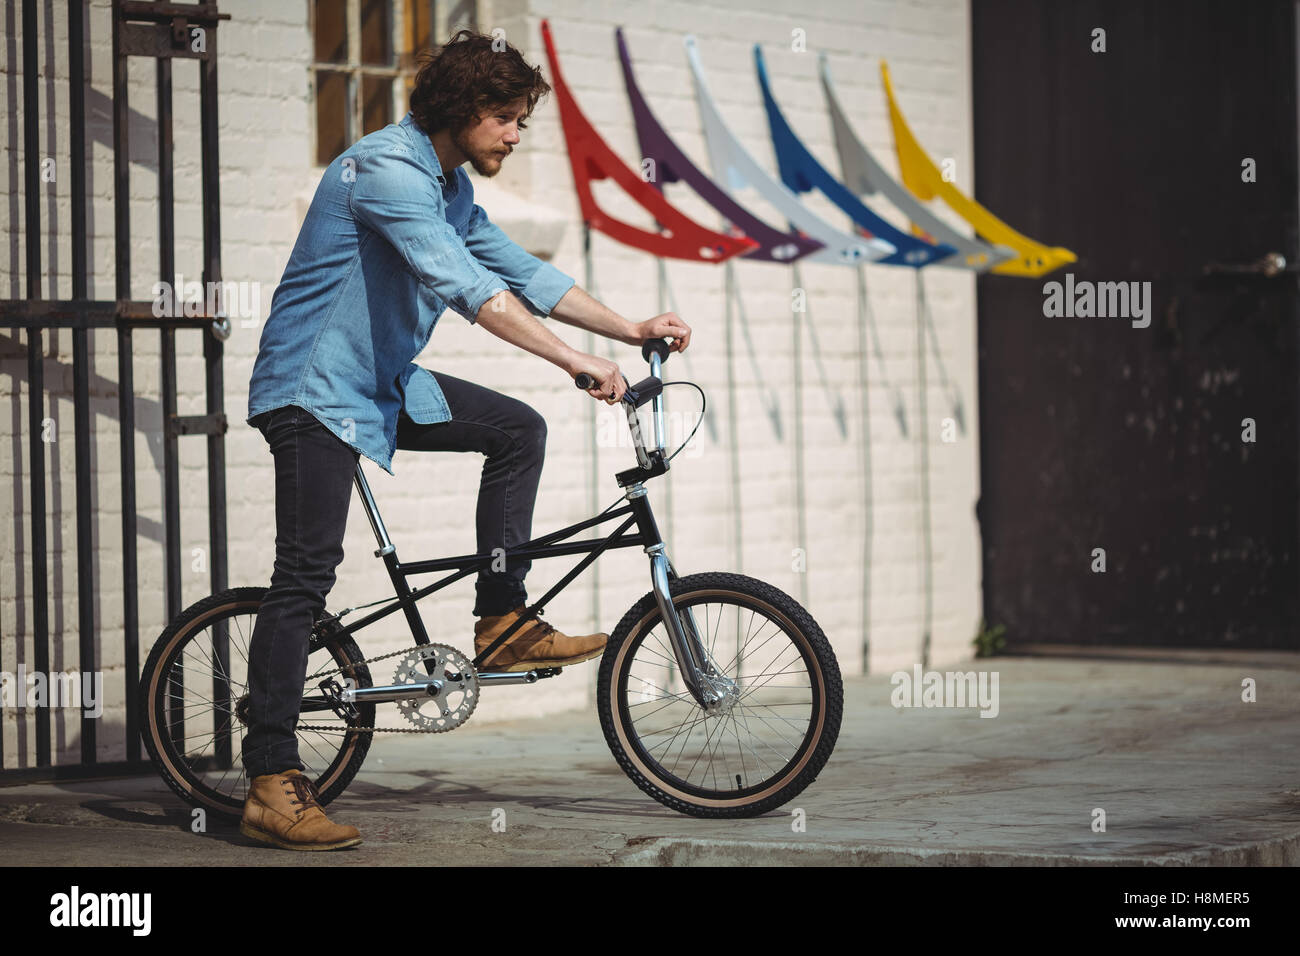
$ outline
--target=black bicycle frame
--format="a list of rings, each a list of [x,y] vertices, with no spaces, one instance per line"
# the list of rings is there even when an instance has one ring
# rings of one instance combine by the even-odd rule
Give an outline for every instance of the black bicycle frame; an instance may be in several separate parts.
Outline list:
[[[607,549],[638,546],[651,550],[664,544],[644,490],[640,494],[630,493],[627,504],[529,541],[507,552],[511,557],[531,560],[577,554],[585,556],[472,661],[476,667],[531,619],[543,613],[547,602],[566,587]],[[396,593],[393,601],[347,625],[338,624],[341,614],[321,619],[313,636],[313,648],[327,637],[353,633],[401,609],[405,614],[417,645],[429,645],[431,641],[415,605],[422,598],[488,566],[501,557],[501,553],[477,554],[402,563],[398,557],[358,461],[355,482],[378,543],[375,555],[382,558]],[[583,530],[626,515],[626,519],[607,537],[557,543]],[[413,590],[408,580],[409,576],[455,568],[452,574]],[[634,524],[638,528],[634,533],[627,532]],[[670,568],[668,577],[676,577]]]
[[[651,587],[686,686],[696,701],[708,710],[735,691],[734,683],[718,672],[704,649],[691,609],[675,612],[670,583],[676,578],[642,483],[669,470],[663,447],[661,363],[667,354],[667,344],[659,340],[644,344],[642,354],[650,363],[651,377],[629,387],[623,403],[639,466],[615,474],[627,504],[530,541],[508,552],[516,558],[536,559],[583,553],[585,557],[473,659],[475,669],[524,626],[543,611],[545,604],[609,548],[642,546],[650,560]],[[344,627],[339,621],[350,609],[318,621],[311,638],[313,649],[340,635],[350,635],[400,609],[404,612],[417,646],[431,643],[415,604],[424,597],[464,577],[489,566],[500,554],[478,554],[403,563],[399,561],[358,459],[354,480],[379,547],[374,553],[383,559],[396,593],[396,600]],[[625,519],[608,537],[559,543],[579,531],[625,515]],[[652,401],[655,441],[647,450],[637,418],[637,406]],[[410,575],[455,568],[453,574],[414,590],[407,581]],[[539,668],[525,682],[559,673],[559,668]],[[513,675],[488,673],[497,682],[515,682]],[[432,677],[437,662],[430,658],[424,662],[427,673]],[[635,524],[637,532],[627,532]]]

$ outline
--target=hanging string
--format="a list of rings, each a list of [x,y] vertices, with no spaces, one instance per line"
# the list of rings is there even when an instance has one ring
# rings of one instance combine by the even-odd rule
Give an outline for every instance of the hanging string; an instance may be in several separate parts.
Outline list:
[[[733,294],[737,313],[740,319],[740,328],[743,335],[751,368],[757,387],[760,399],[766,411],[775,435],[779,441],[782,437],[782,431],[778,399],[775,390],[766,384],[750,332],[750,325],[744,305],[743,297],[733,283]]]
[[[873,309],[864,291],[860,304],[866,319],[866,323],[872,339],[873,350],[882,384],[892,395],[894,415],[902,436],[907,437],[908,431],[905,404],[901,388],[890,383]],[[865,276],[861,280],[865,291]],[[859,270],[865,267],[860,263]]]
[[[950,380],[942,360],[932,311],[926,306],[925,313],[925,320],[929,335],[929,339],[939,378],[940,383],[948,399],[954,420],[962,435],[966,435],[966,430],[964,416],[964,407],[960,391]]]
[[[803,561],[803,568],[798,574],[800,601],[806,607],[808,603],[808,579],[805,497],[803,459],[804,449],[802,403],[801,310],[793,309],[792,314],[792,357],[794,373],[793,393],[795,498],[796,502],[796,539]],[[796,261],[791,267],[795,288],[804,291],[803,303],[806,309],[808,297],[806,288],[803,284],[800,267]]]
[[[859,391],[861,410],[861,466],[864,522],[862,560],[862,608],[860,618],[862,623],[861,670],[863,674],[869,673],[871,622],[871,582],[873,563],[873,501],[869,385],[869,361],[867,340],[868,296],[865,264],[859,263],[857,270],[857,320],[859,371]]]
[[[921,520],[920,524],[922,593],[923,597],[921,663],[923,669],[928,667],[930,659],[933,596],[932,591],[932,551],[929,484],[929,428],[926,401],[926,360],[925,337],[927,306],[924,281],[920,270],[915,270],[917,309],[916,329],[918,427],[917,439],[919,458]]]
[[[729,260],[724,264],[725,274],[725,341],[727,372],[728,406],[728,432],[731,482],[733,566],[738,574],[743,571],[743,543],[741,523],[741,498],[736,389],[734,363],[734,277],[734,264]]]
[[[814,359],[821,383],[839,430],[842,437],[846,438],[848,433],[847,428],[846,414],[842,395],[832,387],[824,367],[820,346],[817,337],[811,307],[807,306],[805,314],[806,324]],[[807,296],[804,303],[807,304]]]
[[[669,280],[664,259],[658,258],[661,284],[661,289],[667,296],[669,310],[680,316],[681,312],[676,299],[673,287]],[[715,444],[719,442],[716,423],[712,413],[705,410],[704,415],[704,423],[708,429],[711,441]],[[695,379],[693,371],[691,358],[685,353],[679,353],[679,358],[684,364],[686,378]],[[660,302],[661,313],[663,308],[662,298]]]
[[[594,512],[598,505],[599,461],[597,436],[596,401],[587,401],[587,442],[590,464],[587,485],[587,506],[589,513]],[[592,252],[592,229],[584,222],[583,231],[584,276],[586,288],[595,299],[596,293],[594,263]],[[599,562],[594,562],[589,566],[591,574],[591,626],[594,631],[600,632],[600,591]],[[585,347],[588,354],[596,354],[595,334],[588,330],[585,335]]]
[[[661,257],[656,257],[657,271],[657,313],[662,315],[665,311],[665,303],[668,296],[668,278],[665,260]],[[665,516],[666,539],[670,544],[673,540],[673,482],[670,480],[665,483]],[[663,362],[661,366],[660,376],[663,383],[668,384],[667,363]],[[666,442],[667,435],[660,435],[658,440]],[[669,419],[665,418],[664,425],[666,431]],[[678,356],[684,359],[684,354]]]

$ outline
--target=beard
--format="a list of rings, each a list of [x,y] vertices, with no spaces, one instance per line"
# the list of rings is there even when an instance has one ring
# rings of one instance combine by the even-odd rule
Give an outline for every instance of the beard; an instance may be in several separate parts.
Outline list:
[[[476,150],[468,141],[466,135],[462,134],[455,137],[453,141],[461,153],[465,155],[477,173],[488,178],[495,176],[501,169],[504,156],[497,148],[482,150]]]

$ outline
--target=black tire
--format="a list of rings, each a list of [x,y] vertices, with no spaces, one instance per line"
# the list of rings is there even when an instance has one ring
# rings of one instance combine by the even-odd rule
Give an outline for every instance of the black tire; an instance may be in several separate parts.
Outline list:
[[[239,703],[246,690],[248,644],[258,609],[268,589],[263,587],[242,587],[221,592],[196,603],[179,615],[158,638],[143,668],[140,685],[141,735],[154,765],[166,783],[185,802],[227,820],[239,820],[249,784],[240,759],[244,727],[239,715]],[[300,759],[318,786],[321,804],[328,804],[344,790],[360,769],[371,743],[372,733],[349,731],[347,727],[374,726],[374,704],[357,705],[357,715],[346,722],[331,710],[323,710],[318,673],[346,666],[350,669],[334,678],[341,683],[349,676],[357,688],[373,686],[361,652],[350,635],[332,635],[319,621],[311,642],[301,724],[337,726],[338,731],[298,731]],[[179,670],[185,695],[179,709],[168,707],[170,689],[180,661],[185,665]],[[224,660],[218,660],[213,637],[224,631],[229,646]],[[217,673],[227,674],[231,690],[225,695],[213,679]],[[205,738],[197,748],[181,747],[172,736],[175,728],[182,741]]]
[[[834,748],[842,718],[843,692],[838,663],[821,629],[804,608],[782,591],[757,579],[734,573],[700,573],[670,580],[670,593],[678,614],[690,607],[710,656],[726,654],[726,644],[717,642],[729,607],[736,609],[736,654],[730,665],[716,662],[743,690],[728,713],[708,717],[688,692],[672,693],[676,664],[653,592],[648,593],[624,615],[609,640],[598,675],[597,702],[603,733],[618,763],[641,790],[672,809],[697,817],[733,818],[757,816],[786,804],[816,779]],[[803,688],[770,684],[775,677],[802,671],[807,674],[808,705],[801,700],[768,704],[743,702],[759,690],[802,692]],[[676,769],[696,735],[705,734],[695,765],[707,754],[713,773],[693,782],[694,764],[683,778]],[[767,651],[778,670],[744,677],[748,654],[756,655],[774,639],[778,643]],[[751,630],[756,616],[776,627],[772,635],[751,649],[761,630],[741,643],[740,622],[748,613]],[[652,739],[674,731],[651,728],[678,719],[691,726],[673,737],[662,756],[652,754],[663,741]],[[742,723],[746,737],[767,747],[763,737],[794,740],[774,748],[775,757],[751,748],[748,758],[741,736]],[[682,733],[687,734],[672,768],[665,765]],[[735,763],[729,762],[729,729],[736,736]],[[639,680],[642,699],[633,701],[629,682]],[[721,752],[724,766],[723,784],[718,783],[716,756]],[[711,630],[710,609],[717,606],[719,625]],[[755,736],[749,720],[760,721],[760,736]],[[800,715],[806,718],[807,730],[798,734]],[[658,697],[645,695],[647,689],[663,692]]]

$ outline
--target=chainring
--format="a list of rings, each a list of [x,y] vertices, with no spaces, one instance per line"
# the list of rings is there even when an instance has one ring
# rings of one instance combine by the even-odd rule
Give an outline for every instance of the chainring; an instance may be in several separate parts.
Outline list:
[[[396,684],[418,683],[432,678],[443,683],[436,695],[397,701],[398,708],[404,718],[421,731],[439,733],[453,730],[469,719],[477,705],[480,689],[477,673],[472,661],[453,646],[441,644],[430,644],[414,648],[400,659],[393,679]],[[425,661],[434,661],[431,671],[426,670]]]

